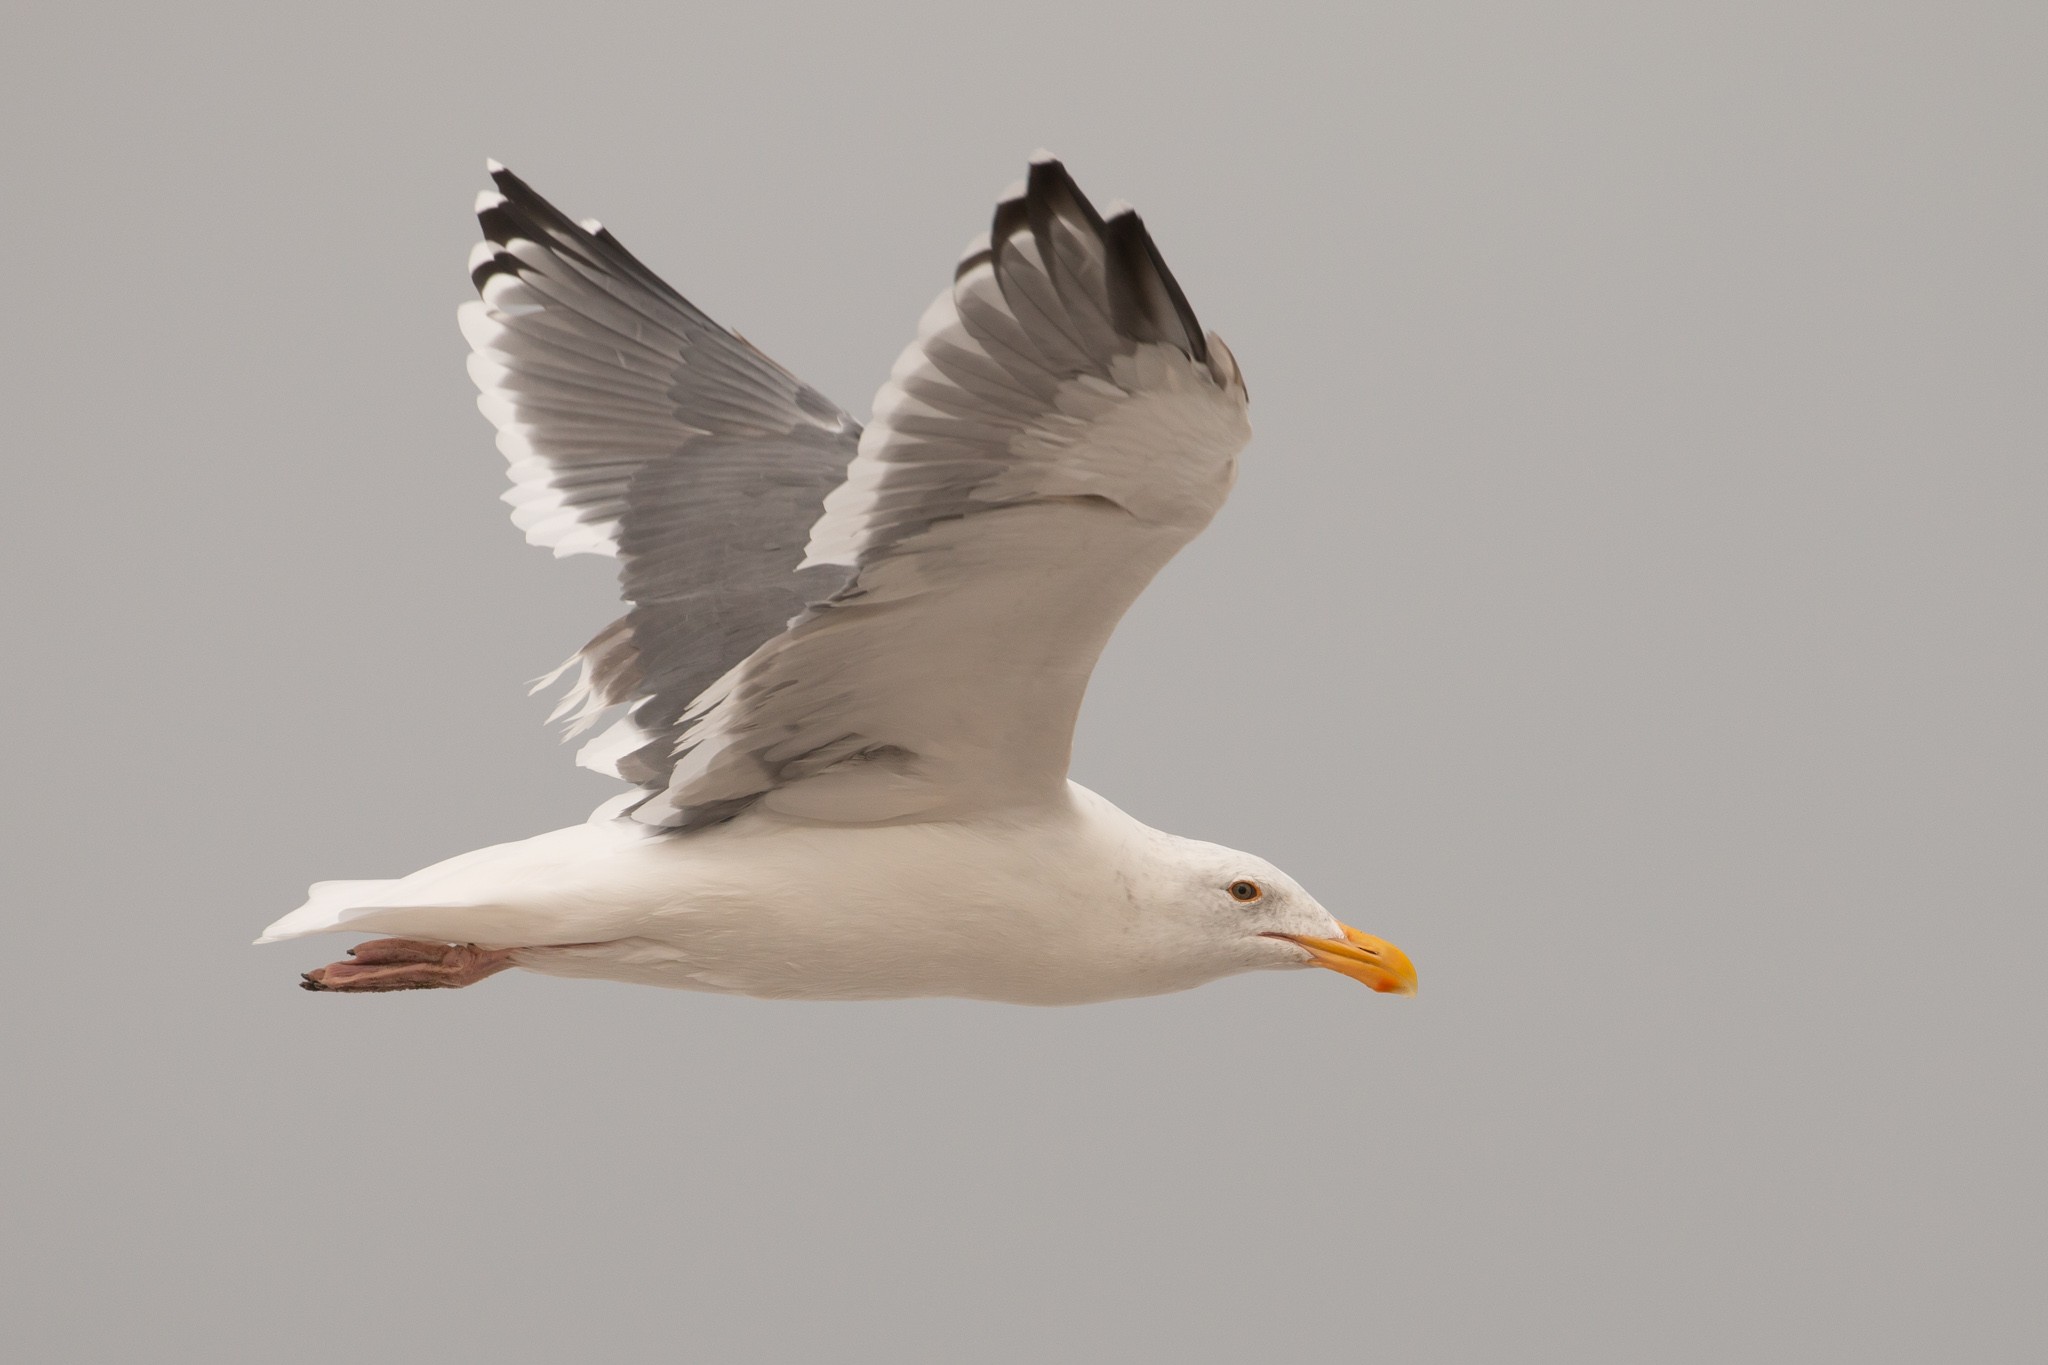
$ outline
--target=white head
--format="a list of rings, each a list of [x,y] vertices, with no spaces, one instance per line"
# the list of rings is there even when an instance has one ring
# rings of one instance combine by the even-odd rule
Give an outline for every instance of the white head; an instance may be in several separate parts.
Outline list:
[[[1218,845],[1166,835],[1159,880],[1152,889],[1157,935],[1151,949],[1167,956],[1174,967],[1205,980],[1251,970],[1321,967],[1337,971],[1381,992],[1412,996],[1418,985],[1414,966],[1402,951],[1390,943],[1340,923],[1291,877],[1263,859]]]

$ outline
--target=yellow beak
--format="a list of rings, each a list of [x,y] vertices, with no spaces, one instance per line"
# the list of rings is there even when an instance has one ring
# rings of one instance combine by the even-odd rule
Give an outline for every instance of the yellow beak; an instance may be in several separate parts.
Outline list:
[[[1347,926],[1339,925],[1345,936],[1344,941],[1286,934],[1271,934],[1301,946],[1311,954],[1316,965],[1327,968],[1362,982],[1377,992],[1411,996],[1418,992],[1417,970],[1404,952],[1390,943]]]

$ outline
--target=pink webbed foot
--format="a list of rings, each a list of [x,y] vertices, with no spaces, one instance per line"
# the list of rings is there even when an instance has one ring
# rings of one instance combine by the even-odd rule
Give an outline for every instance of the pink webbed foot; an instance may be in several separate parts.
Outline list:
[[[487,950],[465,945],[392,938],[364,942],[349,951],[349,959],[304,973],[301,988],[312,991],[371,992],[460,987],[470,985],[514,965],[511,950]]]

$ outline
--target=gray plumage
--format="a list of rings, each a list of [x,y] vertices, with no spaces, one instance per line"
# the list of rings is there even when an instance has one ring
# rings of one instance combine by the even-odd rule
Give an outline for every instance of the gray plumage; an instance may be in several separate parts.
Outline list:
[[[477,211],[485,239],[472,258],[472,278],[484,300],[463,310],[482,410],[499,428],[516,486],[506,496],[529,540],[564,553],[597,553],[617,556],[629,611],[578,652],[584,672],[566,705],[574,732],[612,704],[630,704],[652,740],[611,767],[635,783],[661,785],[673,763],[669,733],[690,701],[815,599],[827,595],[847,577],[843,570],[796,568],[824,494],[841,480],[860,433],[852,419],[741,338],[719,326],[635,259],[609,232],[569,220],[512,173],[498,167]]]
[[[868,431],[691,306],[602,231],[573,224],[504,170],[480,207],[487,240],[473,263],[484,301],[467,317],[482,400],[513,463],[515,520],[558,553],[615,553],[632,610],[580,652],[584,673],[564,705],[581,725],[614,703],[630,709],[580,760],[641,785],[621,809],[647,825],[697,829],[763,800],[787,814],[844,822],[946,818],[1038,796],[1064,780],[1072,725],[1094,659],[1132,598],[1221,505],[1247,434],[1244,385],[1220,339],[1205,337],[1135,212],[1099,216],[1056,160],[1037,158],[1026,183],[998,204],[989,238],[972,245],[878,397]]]
[[[463,986],[505,967],[774,998],[849,1000],[949,996],[1053,1005],[1161,994],[1242,971],[1326,966],[1382,991],[1413,993],[1416,973],[1398,948],[1341,924],[1279,869],[1252,855],[1151,829],[1066,778],[1075,717],[1097,656],[1134,596],[1224,502],[1249,433],[1246,392],[1227,347],[1200,329],[1134,213],[1096,214],[1055,160],[1043,155],[966,256],[880,391],[866,431],[667,289],[598,227],[573,225],[505,172],[482,205],[486,239],[471,261],[484,299],[464,312],[481,399],[513,464],[515,519],[543,546],[618,556],[631,611],[579,653],[585,672],[565,704],[583,721],[622,702],[628,709],[580,758],[639,784],[579,825],[463,854],[392,881],[321,882],[261,942],[341,930],[401,934],[305,976],[321,992]],[[1246,667],[1235,648],[1217,666]]]

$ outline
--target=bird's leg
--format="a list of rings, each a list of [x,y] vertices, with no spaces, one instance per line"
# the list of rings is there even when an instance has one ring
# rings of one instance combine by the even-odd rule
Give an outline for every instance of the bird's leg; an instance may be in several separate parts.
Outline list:
[[[470,945],[393,938],[368,941],[349,950],[349,958],[303,974],[302,988],[314,991],[375,992],[467,986],[514,965],[512,950],[486,950]]]

